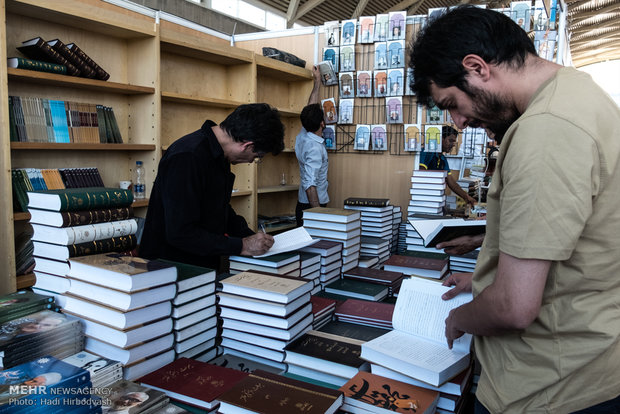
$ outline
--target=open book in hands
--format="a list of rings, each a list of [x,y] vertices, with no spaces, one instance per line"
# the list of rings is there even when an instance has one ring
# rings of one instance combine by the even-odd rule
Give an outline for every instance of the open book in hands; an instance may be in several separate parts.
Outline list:
[[[466,334],[454,341],[453,348],[449,350],[445,334],[445,320],[451,310],[472,300],[472,293],[461,293],[451,300],[445,301],[441,298],[442,294],[451,289],[437,282],[414,277],[402,282],[392,319],[394,330],[362,345],[361,357],[373,363],[435,386],[442,384],[465,369],[469,365],[470,347],[472,338],[471,334]]]

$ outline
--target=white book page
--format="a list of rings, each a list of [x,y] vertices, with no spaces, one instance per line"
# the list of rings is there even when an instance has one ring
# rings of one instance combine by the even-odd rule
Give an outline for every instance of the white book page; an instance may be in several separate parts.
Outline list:
[[[462,352],[455,350],[451,350],[446,346],[442,346],[410,334],[403,332],[394,330],[375,339],[364,344],[385,354],[407,362],[413,363],[421,368],[435,372],[440,372],[448,368],[459,361],[459,360],[470,351]]]
[[[443,345],[447,350],[447,340],[445,336],[445,321],[451,310],[471,301],[473,297],[471,293],[461,293],[454,298],[446,301],[441,298],[442,294],[451,289],[451,287],[442,286],[441,283],[413,277],[413,278],[403,280],[396,303],[392,319],[394,329],[422,337]],[[453,347],[468,352],[471,341],[471,334],[465,334],[454,342]]]
[[[274,236],[274,243],[268,251],[262,255],[258,255],[253,257],[265,257],[280,253],[296,250],[307,246],[315,242],[305,228],[299,227],[279,234]]]
[[[434,232],[442,223],[446,222],[463,224],[461,223],[465,221],[462,219],[430,219],[428,220],[409,220],[409,222],[425,241],[430,234]]]

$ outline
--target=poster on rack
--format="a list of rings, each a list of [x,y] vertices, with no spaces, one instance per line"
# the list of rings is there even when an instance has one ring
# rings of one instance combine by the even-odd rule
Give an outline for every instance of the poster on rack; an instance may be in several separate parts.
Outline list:
[[[339,21],[330,21],[324,23],[325,39],[325,45],[329,47],[334,46],[339,46]]]
[[[374,39],[375,20],[375,16],[363,16],[359,18],[359,31],[358,42],[362,44],[369,43],[373,43]]]
[[[326,149],[331,150],[335,149],[336,147],[336,130],[334,125],[326,125],[324,130],[323,131],[323,136],[324,142]]]
[[[403,121],[402,97],[386,97],[386,123],[393,124],[402,123]]]
[[[341,35],[340,46],[351,45],[355,45],[356,27],[357,20],[353,19],[351,20],[346,20],[342,21]]]
[[[388,12],[389,26],[388,40],[405,40],[406,24],[406,11],[394,11],[394,12]]]
[[[366,98],[368,97],[372,97],[372,71],[357,71],[357,97],[362,97]]]
[[[354,104],[354,99],[339,99],[339,124],[353,124]]]
[[[387,132],[385,124],[375,124],[371,126],[372,150],[383,151],[387,150]]]
[[[339,93],[340,99],[347,98],[353,98],[355,95],[354,87],[353,72],[340,72],[339,75]]]
[[[334,71],[337,72],[339,71],[339,56],[340,52],[339,47],[327,47],[323,49],[323,61],[330,61],[332,64]]]
[[[419,151],[421,150],[421,124],[404,124],[404,151],[410,152]]]
[[[370,141],[370,125],[364,124],[360,124],[356,126],[355,141],[354,148],[355,150],[366,151],[368,150]]]
[[[388,69],[387,73],[388,89],[387,96],[403,96],[403,89],[404,69]]]
[[[375,91],[374,96],[377,97],[383,97],[387,96],[387,72],[384,70],[375,70],[374,73],[374,87]]]
[[[374,44],[375,54],[374,69],[377,70],[383,69],[387,69],[388,65],[387,42],[377,42]]]
[[[405,59],[404,55],[405,51],[405,40],[398,40],[396,41],[391,41],[387,42],[388,58],[388,68],[404,68],[405,64]]]
[[[340,70],[344,72],[351,71],[355,70],[355,50],[354,46],[340,46],[340,60],[341,66]]]
[[[388,14],[378,14],[375,21],[374,42],[385,42],[387,39],[388,28],[389,22],[389,18]]]
[[[337,122],[337,113],[335,103],[335,98],[326,98],[328,99],[321,100],[321,104],[323,111],[324,116],[324,120],[326,124],[332,124]]]
[[[426,152],[441,152],[442,144],[441,125],[425,125],[424,130],[424,141],[425,139],[424,150]]]

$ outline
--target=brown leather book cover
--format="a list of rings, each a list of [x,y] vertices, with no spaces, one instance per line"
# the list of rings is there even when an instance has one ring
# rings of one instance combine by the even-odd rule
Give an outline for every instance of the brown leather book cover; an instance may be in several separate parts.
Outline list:
[[[68,61],[75,66],[80,70],[80,76],[88,78],[94,78],[96,73],[94,69],[91,67],[82,59],[72,51],[59,39],[54,39],[47,42],[49,45]]]
[[[336,316],[350,316],[387,322],[391,324],[393,314],[395,306],[394,304],[379,302],[375,302],[356,299],[349,299],[337,307],[335,312]]]
[[[377,408],[397,413],[406,413],[429,414],[434,413],[439,397],[439,392],[419,387],[379,376],[366,372],[360,372],[339,389],[345,395],[345,404],[375,412]]]
[[[410,268],[417,268],[441,271],[448,263],[448,259],[437,259],[420,257],[416,257],[400,255],[393,255],[383,264],[385,265],[396,266]]]
[[[72,51],[94,69],[96,73],[96,78],[100,80],[104,80],[104,81],[109,79],[110,75],[89,56],[81,49],[74,43],[67,44],[68,49]]]
[[[55,50],[40,37],[37,37],[32,39],[22,42],[22,46],[16,47],[19,51],[29,58],[42,61],[55,63],[67,66],[67,73],[73,76],[79,76],[80,70]]]
[[[264,414],[285,413],[301,413],[314,414],[333,413],[341,406],[343,394],[339,391],[296,380],[258,369],[247,377],[239,382],[218,398],[222,404],[228,404],[246,409],[256,413]]]
[[[347,278],[388,285],[393,285],[399,283],[403,277],[403,273],[370,268],[356,267],[343,273],[343,278]]]

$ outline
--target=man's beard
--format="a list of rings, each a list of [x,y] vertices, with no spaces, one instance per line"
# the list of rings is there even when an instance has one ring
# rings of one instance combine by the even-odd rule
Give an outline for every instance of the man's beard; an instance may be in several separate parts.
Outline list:
[[[498,144],[500,144],[506,132],[509,128],[521,115],[514,104],[509,101],[506,97],[498,95],[494,95],[480,88],[474,87],[466,83],[463,90],[474,102],[474,111],[478,117],[471,126],[480,127],[482,123],[486,128],[495,134],[494,139]],[[479,118],[483,118],[489,121],[483,121]]]

